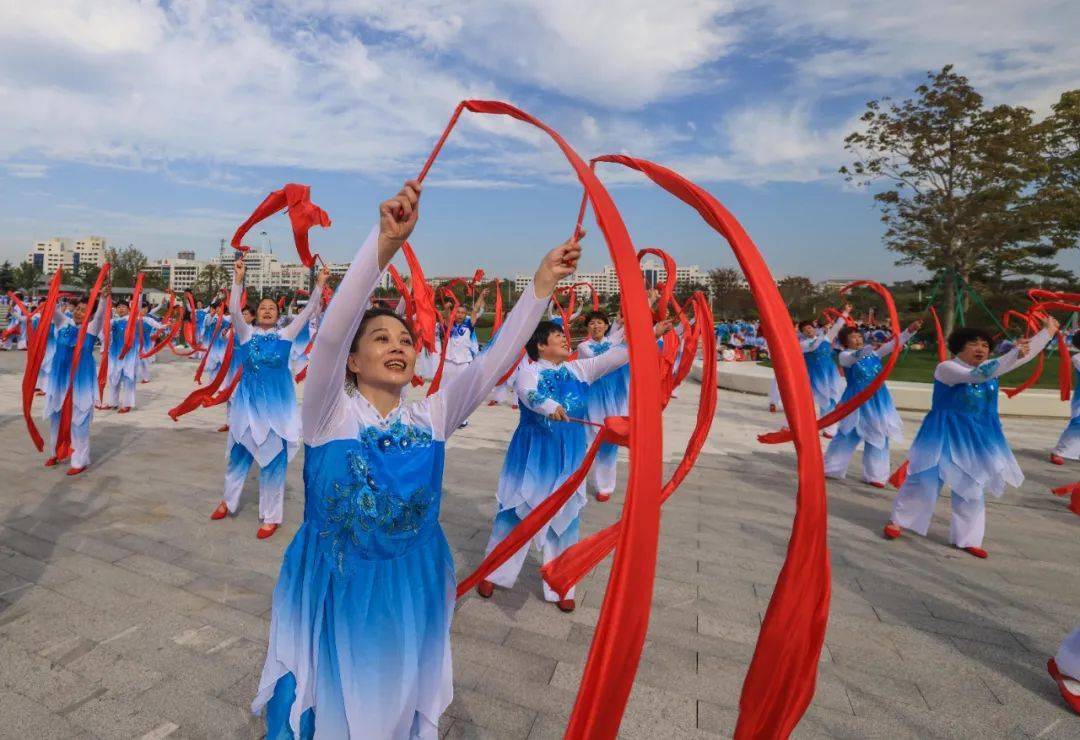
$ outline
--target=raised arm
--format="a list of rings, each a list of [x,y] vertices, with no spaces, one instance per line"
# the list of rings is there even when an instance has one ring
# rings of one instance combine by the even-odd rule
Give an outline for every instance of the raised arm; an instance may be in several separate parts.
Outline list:
[[[104,293],[97,301],[95,310],[87,329],[87,333],[94,336],[100,336],[102,331],[107,301],[111,300],[109,293]]]
[[[917,332],[922,322],[916,321],[901,333],[898,343],[890,339],[883,343],[873,352],[880,358],[885,357],[893,351],[896,346],[904,347]]]
[[[380,204],[380,223],[370,233],[358,251],[328,307],[315,337],[309,361],[302,408],[303,435],[309,441],[319,439],[334,429],[345,401],[344,385],[346,360],[351,350],[352,340],[361,322],[382,271],[412,232],[418,218],[419,183],[409,180],[396,196]]]
[[[311,292],[308,302],[300,313],[293,317],[289,324],[279,330],[279,336],[286,341],[294,341],[311,319],[318,311],[322,296],[322,289],[329,274],[328,268],[324,266],[318,274],[315,287]]]
[[[629,361],[628,349],[623,345],[609,349],[606,353],[592,357],[575,360],[567,363],[568,368],[581,380],[587,383],[593,383],[608,373],[620,367]]]
[[[480,293],[478,298],[474,303],[471,315],[472,322],[474,326],[485,311],[486,298],[488,294],[488,290],[485,288]]]
[[[58,301],[54,307],[52,319],[53,326],[58,329],[63,327],[67,321],[67,317],[62,311],[60,303]]]
[[[935,371],[935,379],[948,385],[954,385],[962,383],[980,383],[999,377],[1028,363],[1041,352],[1053,337],[1053,332],[1044,329],[1031,338],[1023,356],[1021,352],[1026,348],[1019,344],[1004,355],[989,360],[976,367],[971,367],[956,359],[948,360],[939,364]]]
[[[464,370],[433,397],[432,420],[435,431],[442,433],[442,439],[448,438],[488,395],[498,381],[511,367],[520,355],[523,347],[541,319],[547,304],[558,280],[568,276],[575,270],[581,251],[578,241],[568,241],[546,254],[535,274],[531,287],[526,288],[521,297],[502,325],[495,340]],[[535,383],[535,373],[522,373],[518,375],[529,375]]]
[[[230,316],[242,317],[242,306],[241,301],[243,289],[243,281],[246,270],[243,259],[236,261],[234,268],[234,278],[229,297],[229,308]],[[248,342],[252,333],[251,327],[241,318],[233,322],[237,342],[244,344]]]

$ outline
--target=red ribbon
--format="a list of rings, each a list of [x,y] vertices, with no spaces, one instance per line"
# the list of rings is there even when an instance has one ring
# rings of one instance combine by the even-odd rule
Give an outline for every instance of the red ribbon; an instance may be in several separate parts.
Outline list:
[[[459,304],[457,297],[447,284],[439,287],[439,294],[443,302],[451,301],[452,305],[445,315],[441,312],[437,313],[441,328],[440,353],[439,361],[436,372],[426,394],[429,396],[437,392],[440,386],[445,364],[450,334],[453,328],[456,311]]]
[[[493,337],[500,329],[504,319],[503,297],[501,291],[501,280],[495,279],[495,285],[496,297],[494,307],[494,316],[492,330]]]
[[[126,326],[123,345],[118,359],[124,359],[135,343],[136,335],[136,326],[141,323],[141,299],[144,275],[140,272],[137,276],[131,300],[129,304],[129,308],[128,321]]]
[[[929,309],[933,322],[935,330],[935,336],[937,344],[937,354],[939,363],[948,360],[948,355],[947,346],[940,320],[935,308],[931,305]]]
[[[146,351],[139,354],[140,359],[148,359],[161,351],[166,346],[171,344],[179,332],[183,321],[182,310],[180,316],[172,318],[170,327],[166,332],[164,337],[155,345]],[[167,308],[163,315],[164,321],[170,322],[170,315],[174,313],[175,300],[175,296],[173,292],[169,290]]]
[[[1080,516],[1080,482],[1075,483],[1051,489],[1052,493],[1059,496],[1063,496],[1070,495],[1071,497],[1069,509]]]
[[[310,186],[291,183],[285,185],[283,189],[271,192],[242,225],[236,231],[231,241],[232,248],[242,252],[248,251],[250,247],[243,245],[241,241],[251,227],[282,209],[287,208],[293,232],[294,240],[300,260],[307,267],[313,267],[316,257],[310,253],[308,232],[313,226],[329,227],[332,223],[327,213],[312,202],[310,198]]]
[[[463,110],[487,114],[506,115],[532,125],[547,133],[566,157],[584,187],[615,265],[625,308],[631,370],[629,438],[630,444],[630,472],[625,505],[626,519],[578,697],[567,730],[567,738],[615,737],[630,691],[646,633],[657,552],[661,471],[661,427],[658,358],[645,294],[630,237],[607,191],[579,155],[552,129],[519,109],[502,102],[470,100],[460,103],[420,173],[420,180],[426,175]]]
[[[1045,352],[1040,352],[1035,368],[1028,378],[1016,387],[1003,389],[1008,398],[1012,398],[1035,384],[1041,376],[1044,368]],[[1003,327],[1008,329],[1010,325],[1010,320],[1014,318],[1024,321],[1027,327],[1029,337],[1038,331],[1038,322],[1034,316],[1013,310],[1007,310],[1003,316]]]
[[[99,369],[97,381],[99,394],[99,403],[104,405],[104,390],[107,383],[109,368],[109,358],[111,339],[112,301],[108,299],[105,306],[105,313],[103,318],[101,363]]]
[[[824,429],[838,422],[847,416],[872,397],[885,382],[891,373],[899,357],[900,351],[900,337],[901,333],[897,310],[891,293],[881,284],[871,281],[862,280],[848,284],[841,289],[841,295],[857,287],[866,286],[878,294],[884,302],[888,311],[891,329],[893,334],[894,349],[885,360],[882,369],[868,385],[852,397],[818,420],[818,429]],[[794,437],[790,429],[783,429],[775,432],[759,435],[759,442],[769,444],[789,441]],[[769,346],[773,345],[770,339]]]
[[[1069,401],[1072,393],[1072,368],[1069,348],[1063,332],[1059,331],[1057,336],[1059,359],[1059,383],[1060,397],[1062,401]]]
[[[787,554],[762,625],[755,653],[743,687],[736,737],[785,737],[793,730],[812,699],[828,615],[830,572],[827,542],[826,493],[821,452],[807,371],[795,333],[777,328],[792,326],[792,319],[763,258],[741,225],[712,195],[674,171],[651,162],[622,155],[606,155],[592,160],[622,164],[641,172],[676,197],[694,208],[705,221],[727,239],[741,266],[759,310],[772,355],[785,414],[795,434],[799,486],[796,498],[796,512]],[[620,565],[619,555],[634,541],[634,527],[623,524],[616,550],[614,569]],[[621,269],[633,274],[632,282],[642,286],[642,274],[636,262]],[[609,600],[626,598],[609,586],[603,607],[608,608]],[[641,381],[637,365],[631,365],[632,391]],[[628,302],[623,292],[625,308],[638,310],[637,297]],[[590,703],[586,708],[602,715],[607,707]],[[604,672],[603,679],[616,682],[620,677]],[[631,424],[640,411],[631,405]],[[616,706],[621,711],[626,698],[620,695]],[[588,727],[573,722],[567,731]],[[655,343],[640,336],[636,340],[655,347]],[[628,498],[624,511],[634,513]],[[611,723],[595,723],[610,731]],[[586,670],[585,680],[595,676]],[[612,688],[603,697],[616,693]],[[655,538],[648,545],[655,549]],[[580,732],[575,737],[590,736]]]
[[[570,547],[557,558],[544,565],[541,569],[544,579],[554,591],[563,597],[590,572],[614,549],[623,525],[621,520]],[[699,405],[696,423],[682,460],[662,490],[661,497],[664,503],[672,495],[695,464],[710,430],[714,418],[717,395],[716,373],[716,362],[703,362]],[[707,326],[712,327],[712,315],[704,295],[696,293],[694,298],[698,323]],[[715,357],[716,345],[715,334],[709,330],[702,333],[703,340],[703,358]],[[605,424],[612,423],[616,419],[606,419]],[[620,417],[618,421],[625,423],[625,419]]]
[[[221,364],[210,384],[197,388],[175,407],[169,410],[168,414],[174,421],[178,421],[179,417],[207,404],[206,402],[213,397],[220,387],[228,373],[232,358],[234,333],[230,333]],[[213,334],[216,339],[221,327],[220,323]],[[201,376],[202,363],[199,370]]]
[[[653,317],[656,322],[662,321],[666,318],[669,307],[673,300],[677,276],[676,264],[673,258],[665,251],[655,248],[645,248],[638,251],[639,262],[645,255],[649,254],[659,257],[665,265],[666,279],[659,284],[661,295],[653,311]]]
[[[96,307],[101,288],[110,269],[109,263],[105,263],[100,269],[97,277],[89,295],[86,313],[80,325],[73,353],[70,374],[70,383],[62,407],[60,423],[56,439],[55,456],[60,460],[65,459],[71,455],[71,426],[73,414],[73,398],[76,375],[81,359],[84,341]]]
[[[32,406],[38,377],[43,361],[50,332],[44,321],[52,322],[59,296],[62,273],[62,269],[58,268],[52,277],[46,299],[41,307],[40,331],[33,332],[29,338],[27,360],[22,382],[22,404],[23,414],[32,442],[39,451],[44,450],[44,441],[33,419]]]

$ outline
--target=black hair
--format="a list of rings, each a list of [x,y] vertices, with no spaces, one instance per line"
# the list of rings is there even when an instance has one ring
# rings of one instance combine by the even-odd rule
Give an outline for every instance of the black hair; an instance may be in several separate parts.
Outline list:
[[[560,325],[552,321],[544,320],[539,323],[537,327],[526,344],[526,351],[531,360],[535,362],[539,359],[539,344],[548,344],[548,340],[553,333],[562,333],[563,329]]]
[[[1080,331],[1075,331],[1071,337],[1071,342],[1074,348],[1080,349]]]
[[[587,324],[594,319],[599,319],[609,326],[612,324],[608,316],[604,311],[597,310],[595,311],[591,311],[584,315],[584,322]]]
[[[804,320],[798,322],[797,327],[797,331],[802,332],[805,326],[814,326],[815,322],[812,320]]]
[[[961,352],[967,343],[981,339],[985,341],[989,347],[994,344],[992,335],[987,331],[983,329],[975,327],[960,327],[951,332],[947,340],[947,346],[951,354],[955,355]]]
[[[838,333],[838,340],[841,346],[846,349],[847,347],[847,339],[853,334],[860,333],[858,327],[844,326]]]

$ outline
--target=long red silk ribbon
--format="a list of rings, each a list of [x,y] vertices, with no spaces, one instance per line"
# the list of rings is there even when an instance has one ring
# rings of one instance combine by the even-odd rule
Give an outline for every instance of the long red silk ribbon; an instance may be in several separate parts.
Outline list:
[[[647,628],[657,553],[661,476],[661,424],[658,359],[643,283],[631,239],[607,191],[582,158],[550,127],[513,106],[497,101],[466,100],[459,105],[420,173],[420,180],[426,175],[463,110],[486,114],[506,115],[534,126],[547,133],[563,153],[585,188],[615,266],[624,305],[631,367],[629,410],[630,472],[624,509],[626,521],[576,701],[565,735],[570,738],[615,738],[640,657]]]
[[[1072,393],[1072,370],[1071,359],[1068,345],[1063,332],[1059,331],[1057,335],[1059,362],[1059,381],[1060,399],[1063,401],[1069,401]]]
[[[109,367],[109,359],[110,347],[112,339],[111,325],[112,315],[112,303],[111,299],[107,299],[103,324],[101,341],[102,341],[101,363],[99,369],[97,381],[98,389],[99,403],[104,403],[104,392],[108,377]]]
[[[935,308],[931,305],[929,309],[933,321],[935,332],[935,336],[937,344],[937,355],[939,363],[948,360],[948,355],[947,346],[940,320]]]
[[[1071,484],[1051,489],[1052,493],[1059,496],[1071,495],[1069,509],[1075,514],[1080,515],[1080,482]]]
[[[1045,352],[1040,352],[1037,362],[1032,372],[1027,379],[1015,387],[1002,389],[1008,398],[1012,398],[1035,384],[1041,376],[1044,369],[1045,359]],[[1024,321],[1030,336],[1038,331],[1038,322],[1033,316],[1009,309],[1003,316],[1003,328],[1009,329],[1010,320],[1014,318]]]
[[[52,322],[59,296],[62,274],[62,269],[58,268],[52,277],[46,299],[42,305],[39,330],[34,332],[29,340],[26,366],[24,372],[22,383],[22,404],[23,414],[32,442],[39,451],[44,450],[44,441],[34,421],[32,414],[32,406],[38,377],[43,361],[50,332],[45,322]]]
[[[223,320],[225,304],[224,301],[216,308],[215,325],[209,342],[205,352],[199,363],[194,380],[195,383],[201,384],[202,380],[202,376],[211,350],[224,326]]]
[[[144,275],[140,272],[137,276],[131,300],[129,304],[129,314],[124,336],[124,342],[121,351],[119,355],[119,359],[124,359],[135,343],[136,335],[136,326],[141,323],[141,298],[144,279]]]
[[[501,327],[504,317],[503,297],[501,290],[501,280],[496,278],[495,285],[496,297],[494,307],[494,316],[492,330],[492,335],[496,334]]]
[[[638,251],[638,257],[639,261],[646,255],[650,254],[659,257],[664,264],[666,276],[664,281],[660,284],[661,290],[661,296],[654,309],[653,315],[654,321],[662,321],[666,318],[669,307],[673,300],[677,277],[677,270],[675,260],[666,252],[656,248],[643,248]]]
[[[310,198],[310,186],[290,182],[280,190],[271,192],[249,217],[236,231],[230,243],[234,250],[245,252],[251,248],[242,244],[242,239],[254,225],[287,207],[297,251],[301,262],[310,269],[314,264],[315,258],[310,251],[308,231],[314,226],[329,227],[332,223],[327,213],[312,202]]]
[[[111,269],[109,263],[105,263],[100,269],[97,277],[89,295],[86,313],[80,325],[73,353],[70,374],[70,383],[63,403],[59,427],[56,440],[55,455],[58,459],[65,459],[71,455],[71,426],[73,414],[73,399],[75,382],[79,365],[81,361],[84,341],[94,314],[101,289],[106,277]]]
[[[173,319],[170,326],[165,335],[160,341],[145,352],[139,354],[140,359],[147,359],[158,353],[173,341],[180,329],[183,319],[182,315]],[[171,291],[168,292],[168,303],[163,318],[168,322],[170,315],[174,313],[175,299],[175,294]]]
[[[543,566],[540,571],[548,585],[562,597],[608,555],[615,546],[622,526],[621,519],[610,526],[570,547],[558,557]],[[675,491],[695,464],[710,430],[714,418],[717,396],[716,373],[716,362],[704,361],[703,366],[699,404],[695,427],[687,444],[687,448],[680,463],[662,490],[662,501],[666,501]],[[702,294],[698,293],[698,324],[712,327],[712,316],[707,300]],[[709,331],[703,331],[702,358],[715,357],[716,345],[715,333]]]
[[[762,256],[739,222],[711,194],[674,171],[651,162],[622,155],[606,155],[592,160],[621,164],[640,171],[658,185],[696,210],[702,218],[728,241],[739,262],[757,304],[773,359],[785,414],[794,433],[799,483],[792,532],[787,553],[763,622],[755,653],[743,686],[735,737],[786,737],[796,725],[812,699],[828,615],[830,591],[830,569],[827,542],[826,492],[822,457],[807,371],[795,333],[787,329],[793,321]],[[633,528],[624,523],[616,549],[615,567],[627,543],[633,542]],[[613,596],[610,585],[604,603]],[[640,268],[634,276],[641,281]],[[636,412],[631,407],[631,423]]]
[[[197,388],[176,406],[167,412],[174,422],[178,421],[179,417],[205,405],[205,402],[213,397],[220,387],[228,373],[232,355],[234,334],[230,333],[221,364],[210,384]],[[215,337],[219,333],[215,330]]]
[[[430,396],[437,392],[440,387],[445,365],[448,345],[455,319],[456,311],[459,304],[457,297],[448,285],[440,286],[439,293],[444,303],[448,300],[453,304],[445,316],[442,312],[437,314],[441,326],[440,351],[439,361],[436,372],[429,387],[426,395]]]
[[[864,280],[851,283],[841,288],[841,294],[862,286],[870,288],[882,298],[888,311],[893,338],[895,345],[893,350],[886,359],[881,370],[869,384],[851,398],[823,416],[818,422],[818,429],[825,429],[846,417],[875,394],[888,378],[898,360],[901,348],[899,344],[901,332],[897,310],[891,293],[879,283]],[[793,436],[790,429],[784,429],[758,436],[759,441],[766,444],[773,444],[790,441]]]
[[[434,293],[433,288],[427,283],[425,275],[418,259],[410,244],[406,242],[401,248],[409,268],[415,314],[414,319],[414,330],[422,347],[430,352],[435,352],[435,328],[437,320]]]

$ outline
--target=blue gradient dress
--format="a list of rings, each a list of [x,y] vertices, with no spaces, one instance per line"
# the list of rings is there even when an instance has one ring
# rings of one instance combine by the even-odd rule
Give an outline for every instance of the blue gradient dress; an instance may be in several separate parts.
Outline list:
[[[826,332],[822,332],[812,338],[800,337],[800,343],[810,379],[812,395],[820,416],[834,408],[844,392],[845,384],[843,376],[839,372],[833,354],[832,343],[845,323],[839,318]]]
[[[1073,392],[1071,397],[1070,414],[1070,421],[1062,433],[1057,444],[1052,452],[1063,458],[1075,460],[1080,458],[1080,354],[1075,354],[1071,356],[1072,374],[1072,382]]]
[[[589,385],[586,393],[587,419],[601,425],[607,416],[624,416],[628,414],[628,400],[630,377],[630,367],[626,364],[608,373]],[[601,446],[589,475],[595,488],[601,494],[610,494],[615,488],[618,445],[606,443]],[[580,357],[585,359],[599,356],[625,341],[621,325],[616,325],[602,341],[586,340],[578,345],[577,350]],[[597,432],[596,427],[587,427],[586,432],[586,444],[591,444]]]
[[[454,569],[449,546],[438,522],[446,439],[486,396],[513,362],[547,303],[528,288],[507,319],[497,341],[437,393],[416,403],[403,402],[384,417],[354,388],[342,383],[350,346],[380,275],[375,228],[356,256],[322,322],[312,352],[303,402],[305,506],[304,520],[285,554],[273,599],[268,650],[252,711],[265,711],[268,738],[436,738],[439,718],[452,699],[450,629],[454,600]]]

